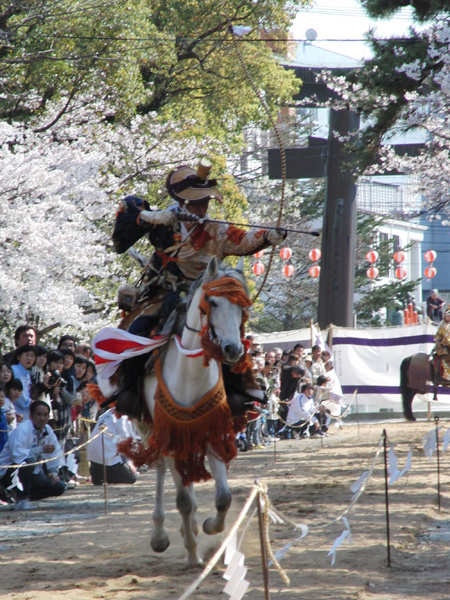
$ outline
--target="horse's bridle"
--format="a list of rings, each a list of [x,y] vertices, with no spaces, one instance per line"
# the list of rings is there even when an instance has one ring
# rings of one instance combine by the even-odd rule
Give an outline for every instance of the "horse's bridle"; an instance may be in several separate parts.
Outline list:
[[[199,333],[200,335],[201,331],[202,330],[195,329],[189,326],[187,322],[187,319],[184,326],[187,327],[185,328],[192,332]]]

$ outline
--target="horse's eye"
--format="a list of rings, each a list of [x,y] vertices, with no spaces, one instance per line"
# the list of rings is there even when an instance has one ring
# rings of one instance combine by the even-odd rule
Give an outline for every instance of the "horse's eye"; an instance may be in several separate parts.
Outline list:
[[[214,307],[218,307],[218,305],[216,301],[217,300],[211,299],[209,301],[211,306]]]

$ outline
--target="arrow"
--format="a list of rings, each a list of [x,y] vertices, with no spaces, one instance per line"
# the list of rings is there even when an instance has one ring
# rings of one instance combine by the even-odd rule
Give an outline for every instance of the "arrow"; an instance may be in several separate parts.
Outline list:
[[[199,219],[193,215],[181,214],[177,215],[178,220],[185,221],[189,221],[201,223],[208,223],[225,224],[232,225],[240,227],[246,227],[269,230],[275,228],[273,227],[244,223],[240,223],[232,222],[224,220],[204,219]],[[311,235],[315,237],[320,236],[320,232],[316,231],[310,231],[300,230],[292,228],[281,227],[279,228],[290,233],[294,233]]]

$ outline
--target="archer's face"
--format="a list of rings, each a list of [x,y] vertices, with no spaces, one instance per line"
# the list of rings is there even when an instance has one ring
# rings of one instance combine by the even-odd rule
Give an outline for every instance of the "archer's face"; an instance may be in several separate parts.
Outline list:
[[[195,215],[201,219],[206,217],[207,212],[209,203],[209,199],[205,201],[197,202],[194,204],[190,203],[186,205],[185,206],[185,207],[188,211],[189,212]]]

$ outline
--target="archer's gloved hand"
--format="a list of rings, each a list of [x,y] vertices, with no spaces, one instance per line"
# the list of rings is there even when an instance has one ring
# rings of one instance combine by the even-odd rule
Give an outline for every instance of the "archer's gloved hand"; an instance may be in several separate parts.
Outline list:
[[[176,219],[176,215],[174,211],[168,210],[161,210],[149,211],[145,210],[139,213],[139,221],[154,225],[170,225],[174,223]]]
[[[284,241],[286,239],[287,235],[287,231],[283,229],[271,229],[266,232],[265,236],[268,242],[273,245],[277,245]]]

